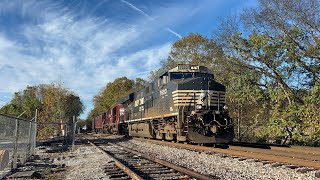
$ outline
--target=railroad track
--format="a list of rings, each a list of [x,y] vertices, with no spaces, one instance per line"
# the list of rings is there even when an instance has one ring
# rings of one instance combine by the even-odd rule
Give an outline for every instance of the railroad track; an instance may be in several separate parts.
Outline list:
[[[267,149],[271,149],[271,147],[291,147],[288,145],[275,144],[271,144],[255,143],[239,142],[229,142],[231,143],[227,143],[227,145],[236,146],[249,147],[254,148]]]
[[[185,168],[151,156],[146,155],[128,148],[98,139],[91,140],[86,138],[89,143],[103,153],[110,157],[114,159],[114,163],[106,167],[106,172],[109,176],[110,179],[192,179],[214,179],[214,177],[210,177],[203,175],[191,170]]]
[[[133,138],[141,141],[147,141],[152,143],[164,145],[192,150],[205,152],[210,153],[219,153],[224,155],[242,160],[247,159],[252,159],[256,161],[259,161],[265,164],[274,164],[273,167],[282,166],[286,166],[289,168],[295,169],[300,168],[302,172],[305,171],[305,172],[315,170],[320,170],[320,147],[317,152],[316,148],[305,150],[301,148],[293,148],[293,149],[286,147],[271,147],[271,149],[262,149],[246,147],[236,146],[231,146],[227,149],[223,149],[210,147],[187,144],[175,143],[164,141],[159,141],[155,140],[138,138]]]

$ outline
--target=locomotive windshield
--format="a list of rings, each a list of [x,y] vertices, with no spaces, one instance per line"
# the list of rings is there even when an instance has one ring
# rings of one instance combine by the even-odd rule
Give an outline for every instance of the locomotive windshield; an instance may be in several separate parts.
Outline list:
[[[213,79],[213,74],[203,73],[195,73],[195,77],[202,77],[209,78]]]
[[[180,73],[171,73],[171,80],[177,79],[181,79],[192,78],[193,77],[193,73],[184,73],[178,72]]]
[[[184,79],[196,77],[204,77],[213,79],[213,74],[203,73],[198,73],[182,72],[174,72],[176,73],[171,73],[171,80],[180,79]]]

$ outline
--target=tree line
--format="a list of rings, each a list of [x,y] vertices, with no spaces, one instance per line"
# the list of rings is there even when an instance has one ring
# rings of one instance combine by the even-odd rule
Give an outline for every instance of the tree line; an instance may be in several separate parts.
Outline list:
[[[0,113],[7,114],[15,116],[19,116],[21,114],[21,118],[28,120],[31,120],[35,115],[36,110],[38,110],[37,122],[38,122],[37,134],[37,138],[42,139],[47,138],[61,132],[59,123],[72,123],[72,116],[78,116],[84,111],[84,107],[80,99],[76,94],[69,90],[65,88],[60,84],[56,84],[44,84],[33,86],[27,86],[27,88],[21,91],[14,93],[12,100],[8,104],[4,106],[0,109]]]
[[[216,80],[227,86],[227,101],[231,115],[235,123],[236,139],[240,141],[257,142],[273,142],[316,146],[320,146],[320,82],[319,78],[320,68],[320,9],[319,0],[259,0],[257,7],[246,9],[241,13],[221,20],[220,24],[211,37],[206,37],[197,33],[191,33],[174,43],[167,59],[162,61],[160,69],[151,73],[150,78],[154,79],[158,72],[172,68],[179,64],[194,64],[207,66],[213,71]],[[94,108],[89,115],[89,119],[111,107],[118,99],[132,89],[135,81],[122,77],[107,85],[94,99]]]
[[[122,99],[125,95],[129,95],[129,93],[138,89],[143,88],[146,83],[145,79],[137,78],[134,80],[132,80],[126,77],[120,77],[111,82],[110,82],[103,88],[100,91],[93,99],[94,108],[90,111],[87,117],[88,124],[87,122],[87,124],[90,129],[92,119],[100,114],[109,110],[118,102],[121,97]]]
[[[162,62],[162,68],[169,69],[180,63],[207,65],[214,73],[217,80],[226,85],[228,95],[227,100],[231,114],[235,121],[238,140],[243,141],[263,141],[272,140],[281,143],[287,143],[318,146],[320,145],[320,52],[320,10],[319,1],[313,0],[292,1],[282,0],[259,0],[258,7],[244,10],[240,15],[236,15],[223,20],[211,39],[201,35],[192,33],[174,43],[168,58]]]

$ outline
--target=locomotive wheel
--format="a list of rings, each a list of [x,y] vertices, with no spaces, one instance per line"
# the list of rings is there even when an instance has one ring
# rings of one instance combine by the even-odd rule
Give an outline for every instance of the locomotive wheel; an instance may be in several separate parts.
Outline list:
[[[158,129],[155,134],[156,134],[156,139],[164,140],[165,138],[165,134],[160,132]]]
[[[174,135],[168,131],[166,134],[165,139],[168,140],[174,140]]]

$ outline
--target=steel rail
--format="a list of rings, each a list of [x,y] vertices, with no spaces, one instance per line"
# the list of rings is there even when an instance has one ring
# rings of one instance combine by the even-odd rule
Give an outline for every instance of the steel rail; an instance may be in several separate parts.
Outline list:
[[[229,149],[230,150],[240,151],[247,152],[262,154],[277,156],[282,157],[295,158],[305,160],[316,161],[320,162],[320,154],[316,155],[317,154],[311,154],[300,152],[291,153],[289,152],[273,149],[274,148],[268,149],[260,149],[248,147],[232,146],[230,146]],[[320,149],[319,150],[320,152]]]
[[[108,144],[113,146],[118,147],[125,151],[129,152],[136,155],[148,160],[164,166],[175,170],[178,172],[182,173],[191,177],[201,180],[213,180],[214,178],[207,176],[201,174],[183,167],[179,166],[163,160],[150,156],[146,155],[132,149],[116,144],[109,142],[108,143]],[[135,179],[139,179],[139,178],[143,179],[142,177],[138,175],[119,161],[114,157],[108,153],[104,150],[93,143],[88,139],[84,137],[90,144],[97,148],[102,152],[109,156],[110,158],[114,159],[114,161],[117,167],[126,172],[131,178]],[[125,171],[126,169],[127,171],[127,172]],[[132,174],[133,176],[133,177],[131,176]]]
[[[291,146],[290,148],[274,147],[270,148],[273,150],[275,150],[282,151],[292,153],[300,153],[311,154],[315,155],[320,156],[320,147],[311,147],[295,146]]]
[[[206,176],[191,170],[185,168],[168,162],[157,158],[146,155],[131,149],[123,146],[108,142],[110,143],[107,144],[111,144],[111,145],[120,147],[126,151],[128,151],[133,154],[138,155],[144,158],[162,165],[176,170],[176,171],[181,172],[192,177],[197,178],[195,179],[208,180],[212,180],[213,178]]]
[[[173,147],[178,147],[191,150],[202,151],[212,152],[224,154],[232,156],[245,157],[249,158],[262,160],[264,161],[285,163],[289,165],[294,165],[306,167],[309,167],[320,170],[320,162],[318,161],[303,159],[294,156],[292,157],[285,156],[273,154],[265,154],[262,152],[257,152],[257,150],[251,151],[250,150],[244,151],[235,150],[231,148],[227,149],[222,149],[209,147],[186,144],[174,143],[164,141],[160,141],[148,139],[134,138],[135,139],[141,141],[145,141],[157,144],[165,145]]]
[[[129,168],[115,158],[111,155],[99,147],[97,146],[88,139],[84,137],[88,142],[89,143],[96,148],[101,152],[106,155],[110,158],[113,159],[115,165],[123,171],[131,178],[135,180],[143,180],[143,178],[141,177]]]

